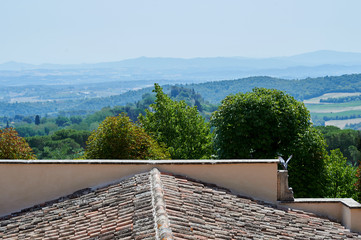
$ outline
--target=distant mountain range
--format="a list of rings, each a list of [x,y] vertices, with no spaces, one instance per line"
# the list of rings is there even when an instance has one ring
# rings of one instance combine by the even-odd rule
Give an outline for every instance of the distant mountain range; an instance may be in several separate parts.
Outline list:
[[[92,64],[73,64],[69,65],[53,64],[47,64],[35,65],[23,63],[11,62],[0,64],[0,84],[8,85],[53,84],[61,83],[64,84],[81,84],[91,82],[142,80],[168,80],[177,83],[194,83],[230,79],[235,79],[252,76],[268,76],[289,79],[298,79],[302,78],[359,73],[361,73],[361,53],[355,53],[328,51],[325,50],[286,57],[262,58],[226,57],[202,58],[183,59],[179,58],[150,58],[144,57],[113,62],[108,62]]]

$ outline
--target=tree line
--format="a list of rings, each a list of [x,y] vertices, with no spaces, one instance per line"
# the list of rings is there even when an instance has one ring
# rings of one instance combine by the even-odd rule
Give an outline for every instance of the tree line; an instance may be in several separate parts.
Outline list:
[[[342,103],[356,101],[361,101],[361,95],[357,95],[359,96],[352,96],[342,97],[334,98],[320,99],[320,102],[323,103]]]

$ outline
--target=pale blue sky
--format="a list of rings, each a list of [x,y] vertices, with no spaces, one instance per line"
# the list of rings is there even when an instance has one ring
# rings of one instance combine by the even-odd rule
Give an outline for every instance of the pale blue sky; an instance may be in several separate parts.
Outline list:
[[[206,0],[41,0],[0,0],[0,63],[14,61],[39,64],[44,63],[89,63],[119,60],[143,56],[152,57],[183,57],[181,58],[227,56],[261,57],[284,56],[319,50],[331,50],[353,52],[361,52],[361,0]]]

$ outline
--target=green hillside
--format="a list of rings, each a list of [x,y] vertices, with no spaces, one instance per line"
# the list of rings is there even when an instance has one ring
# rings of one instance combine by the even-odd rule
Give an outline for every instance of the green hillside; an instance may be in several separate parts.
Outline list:
[[[254,87],[275,88],[286,92],[301,101],[322,95],[326,93],[337,92],[361,92],[361,74],[348,75],[328,77],[310,78],[299,80],[288,80],[263,76],[257,77],[252,77],[234,80],[229,80],[209,82],[198,84],[177,85],[177,86],[191,89],[198,93],[207,101],[213,104],[218,104],[225,96],[239,92],[244,92],[251,91]],[[142,95],[151,92],[154,87],[150,87],[135,91],[131,91],[118,95],[108,97],[79,100],[71,100],[25,103],[0,103],[0,116],[13,118],[17,115],[31,116],[38,115],[56,115],[64,112],[70,115],[85,115],[99,110],[105,107],[112,107],[122,105],[129,103],[135,103],[142,99]],[[172,87],[166,84],[163,91],[170,93]]]

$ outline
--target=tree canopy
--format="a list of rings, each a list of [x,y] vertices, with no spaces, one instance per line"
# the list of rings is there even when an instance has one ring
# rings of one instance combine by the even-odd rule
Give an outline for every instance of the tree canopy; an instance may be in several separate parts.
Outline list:
[[[219,158],[230,159],[234,158],[239,159],[265,159],[269,158],[274,159],[278,156],[287,157],[293,154],[293,157],[289,164],[290,181],[290,185],[294,188],[296,196],[319,197],[323,195],[322,187],[325,183],[325,172],[324,159],[327,154],[324,140],[319,132],[313,128],[310,119],[310,115],[304,104],[296,100],[291,96],[281,91],[273,89],[254,88],[252,92],[230,95],[225,98],[219,108],[213,115],[210,122],[215,126],[215,144]],[[307,171],[307,177],[304,176]]]
[[[298,139],[299,135],[305,132],[310,125],[310,115],[303,103],[299,102],[292,97],[279,90],[271,89],[255,88],[252,92],[230,95],[225,98],[217,111],[213,113],[211,123],[216,127],[215,131],[216,135],[215,141],[219,158],[224,158],[228,159],[233,158],[237,159],[258,158],[274,158],[289,150],[291,143]]]
[[[0,159],[35,159],[35,157],[32,150],[29,146],[25,139],[19,136],[15,129],[11,128],[6,128],[4,129],[0,129]]]
[[[355,186],[357,179],[356,172],[357,174],[357,169],[347,164],[347,159],[343,155],[339,148],[331,151],[331,155],[327,158],[326,163],[327,177],[328,183],[326,191],[327,191],[327,197],[336,198],[347,198],[352,197],[357,200],[357,194],[355,190]]]
[[[169,155],[166,150],[157,143],[151,136],[146,133],[144,129],[132,122],[124,113],[116,117],[108,117],[99,125],[98,129],[91,134],[87,142],[87,146],[85,152],[85,158],[90,159],[169,159]]]
[[[71,159],[80,158],[84,153],[84,149],[86,145],[87,140],[90,135],[90,131],[79,131],[72,129],[63,129],[58,131],[57,131],[51,135],[45,136],[39,136],[27,137],[26,139],[36,155],[38,159]]]
[[[156,83],[154,91],[156,94],[155,104],[150,104],[150,109],[146,110],[146,116],[140,115],[139,120],[147,132],[153,136],[159,142],[164,143],[167,147],[172,159],[192,159],[209,158],[212,152],[212,136],[209,125],[199,113],[196,107],[190,107],[183,101],[174,101],[164,93],[161,87]]]
[[[327,145],[327,151],[329,152],[332,150],[338,149],[342,152],[343,156],[347,158],[347,162],[354,166],[356,166],[358,162],[361,158],[361,132],[356,130],[348,129],[341,129],[335,126],[317,126],[316,128],[321,131],[326,141]]]

